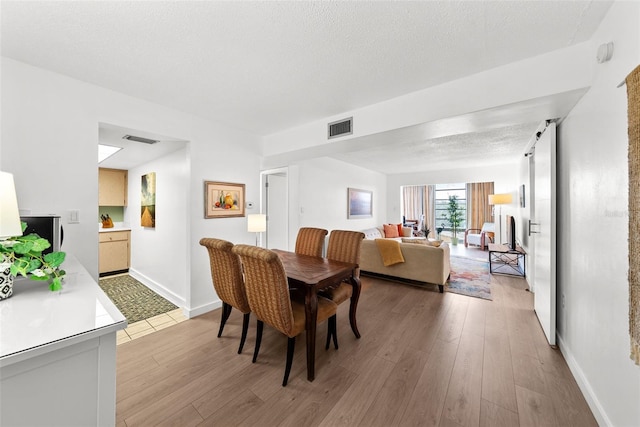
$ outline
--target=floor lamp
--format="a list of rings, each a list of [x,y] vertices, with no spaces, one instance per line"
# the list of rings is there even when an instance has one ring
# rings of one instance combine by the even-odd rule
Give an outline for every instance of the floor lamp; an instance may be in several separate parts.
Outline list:
[[[248,220],[248,232],[256,232],[256,246],[259,246],[259,239],[260,233],[266,231],[266,214],[251,214],[247,216]]]
[[[508,204],[512,203],[512,195],[509,193],[504,193],[502,194],[493,194],[488,196],[488,201],[489,205],[493,205],[495,210],[495,205],[499,205],[499,221],[498,219],[499,227],[499,238],[500,240],[499,244],[502,244],[502,224],[501,209],[501,205]],[[494,215],[495,217],[495,212]]]

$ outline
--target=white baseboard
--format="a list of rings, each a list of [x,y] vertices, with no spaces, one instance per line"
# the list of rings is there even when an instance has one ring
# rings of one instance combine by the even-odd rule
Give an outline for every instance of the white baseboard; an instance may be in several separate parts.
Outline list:
[[[600,426],[612,426],[612,424],[594,392],[589,382],[569,349],[565,344],[560,334],[556,331],[557,340],[560,350],[564,357],[566,362],[586,400],[596,420]]]
[[[222,307],[222,302],[219,300],[204,304],[195,308],[188,308],[185,300],[152,279],[134,269],[129,269],[129,275],[140,282],[164,298],[181,308],[185,317],[192,318],[205,313],[216,309]]]
[[[169,290],[159,283],[133,269],[129,269],[129,275],[143,284],[155,292],[175,305],[179,307],[184,309],[186,305],[186,301],[182,298],[173,292]]]
[[[189,309],[185,309],[185,314],[188,318],[192,318],[205,313],[216,309],[222,307],[222,300],[217,300],[217,301],[205,304],[195,308]]]

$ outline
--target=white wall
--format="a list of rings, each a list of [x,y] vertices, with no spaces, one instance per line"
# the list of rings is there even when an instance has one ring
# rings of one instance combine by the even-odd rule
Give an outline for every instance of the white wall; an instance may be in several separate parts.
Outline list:
[[[594,61],[598,45],[611,41],[615,44],[613,57],[610,62],[596,66],[593,86],[558,128],[558,311],[557,324],[560,347],[592,409],[601,425],[640,426],[640,368],[630,360],[628,280],[628,189],[626,88],[615,88],[640,62],[640,2],[615,2],[591,42]]]
[[[6,58],[1,58],[2,110],[1,148],[0,169],[14,173],[20,208],[32,208],[33,213],[56,213],[62,215],[65,228],[65,251],[75,255],[94,277],[98,277],[98,230],[96,222],[98,217],[98,184],[97,161],[98,123],[102,122],[174,137],[190,142],[188,183],[184,190],[188,208],[188,216],[183,227],[188,237],[188,244],[184,253],[186,268],[184,279],[188,286],[184,297],[189,316],[217,307],[219,301],[212,289],[207,252],[197,243],[202,236],[214,236],[240,243],[252,244],[253,236],[246,232],[246,218],[204,219],[203,180],[246,183],[247,200],[259,200],[259,137],[226,127],[210,121],[92,85]],[[67,212],[72,209],[80,210],[80,224],[66,224]]]
[[[295,247],[295,238],[299,227],[315,227],[324,228],[330,231],[334,229],[353,230],[361,230],[379,225],[385,222],[391,221],[386,215],[386,175],[329,158],[320,158],[301,162],[296,165],[298,179],[297,186],[299,190],[296,198],[291,199],[295,207],[292,211],[297,212],[291,222],[290,233],[290,248]],[[365,219],[347,219],[347,188],[354,188],[373,191],[373,217]]]
[[[129,170],[128,175],[128,205],[125,215],[125,222],[131,226],[131,261],[130,274],[161,295],[180,307],[185,307],[188,286],[187,277],[188,260],[186,255],[188,251],[188,222],[189,214],[188,195],[185,190],[189,184],[188,146],[161,158]],[[156,175],[156,228],[143,228],[140,223],[141,207],[141,176],[154,171]]]

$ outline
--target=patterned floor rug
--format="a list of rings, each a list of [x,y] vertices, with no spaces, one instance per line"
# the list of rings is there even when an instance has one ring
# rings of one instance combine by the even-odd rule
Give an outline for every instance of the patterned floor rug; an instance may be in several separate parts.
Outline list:
[[[128,275],[100,278],[99,284],[102,289],[126,318],[129,324],[150,318],[154,316],[168,312],[179,308],[154,292],[138,281]]]
[[[489,266],[488,262],[480,261],[474,259],[450,256],[451,268],[450,279],[445,288],[446,291],[469,296],[492,300],[490,285],[490,281]]]

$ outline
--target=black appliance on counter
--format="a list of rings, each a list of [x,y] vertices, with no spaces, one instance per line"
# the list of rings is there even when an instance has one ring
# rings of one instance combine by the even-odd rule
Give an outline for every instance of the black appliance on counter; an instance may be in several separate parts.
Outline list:
[[[54,215],[43,215],[35,216],[27,215],[25,216],[21,216],[21,221],[26,223],[27,227],[23,234],[26,235],[34,233],[47,240],[51,243],[51,247],[43,251],[43,255],[55,251],[60,251],[63,240],[63,229],[61,223],[61,217]]]

